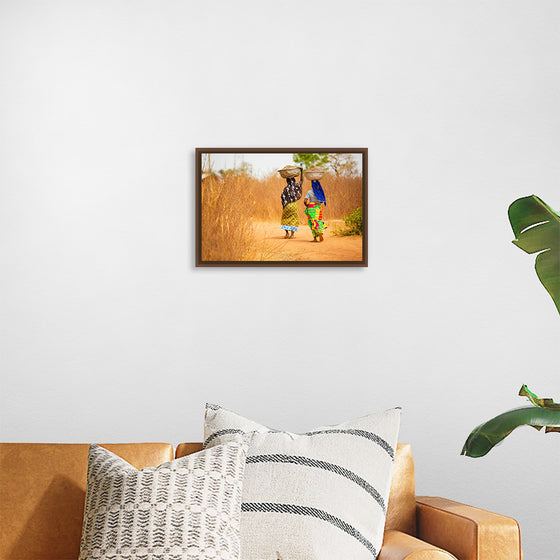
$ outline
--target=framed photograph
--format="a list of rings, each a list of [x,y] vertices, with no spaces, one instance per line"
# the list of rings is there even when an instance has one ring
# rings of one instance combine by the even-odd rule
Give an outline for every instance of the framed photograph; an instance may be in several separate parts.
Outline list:
[[[283,148],[273,149],[251,148],[196,148],[196,266],[367,266],[367,148]]]

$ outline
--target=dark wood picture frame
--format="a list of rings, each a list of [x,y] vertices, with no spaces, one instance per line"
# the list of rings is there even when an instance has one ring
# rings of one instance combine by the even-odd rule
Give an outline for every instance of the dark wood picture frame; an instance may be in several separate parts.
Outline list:
[[[196,194],[195,198],[196,212],[196,267],[280,267],[368,267],[368,148],[196,148],[195,154],[196,160]],[[362,162],[361,176],[362,182],[362,199],[363,227],[361,260],[315,260],[303,261],[261,260],[211,261],[202,259],[202,208],[203,154],[248,154],[251,153],[255,154],[312,153],[322,154],[335,153],[361,154]]]

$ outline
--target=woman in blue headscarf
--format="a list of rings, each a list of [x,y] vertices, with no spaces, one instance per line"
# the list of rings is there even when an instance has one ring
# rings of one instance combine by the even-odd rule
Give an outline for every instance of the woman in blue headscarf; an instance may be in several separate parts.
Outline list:
[[[322,204],[326,205],[326,198],[322,186],[318,180],[312,180],[312,190],[309,190],[306,195],[304,201],[305,207],[306,205],[305,213],[308,217],[308,224],[313,235],[313,241],[315,242],[324,240],[323,234],[325,228],[323,219]]]

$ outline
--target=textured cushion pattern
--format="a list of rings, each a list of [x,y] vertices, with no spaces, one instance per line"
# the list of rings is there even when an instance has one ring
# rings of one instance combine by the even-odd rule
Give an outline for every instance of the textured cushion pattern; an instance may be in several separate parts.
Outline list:
[[[326,426],[301,434],[273,430],[215,405],[207,405],[205,425],[205,446],[209,447],[248,434],[249,447],[244,481],[241,523],[241,546],[243,560],[283,559],[290,560],[311,560],[329,558],[376,559],[381,545],[400,417],[400,409],[394,409],[361,418],[335,426]]]
[[[88,454],[89,444],[47,443],[0,443],[0,560],[76,560],[79,554],[86,488]],[[138,468],[158,465],[173,459],[173,446],[167,443],[123,443],[102,445]]]
[[[122,560],[177,560],[212,559],[237,560],[239,556],[239,526],[242,480],[245,464],[246,444],[233,442],[154,467],[139,470],[108,450],[93,444],[89,450],[86,500],[79,560],[107,559]]]

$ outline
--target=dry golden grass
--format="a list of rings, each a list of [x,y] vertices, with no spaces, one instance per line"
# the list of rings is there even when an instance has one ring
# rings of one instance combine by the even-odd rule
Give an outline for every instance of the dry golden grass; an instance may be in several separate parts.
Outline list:
[[[213,177],[208,177],[202,181],[201,202],[201,256],[203,261],[228,261],[259,260],[255,254],[255,248],[250,242],[253,236],[253,221],[245,206],[248,198],[243,194],[239,195],[235,193],[243,193],[244,189],[242,187],[246,180],[239,177],[233,177],[223,180]]]
[[[287,180],[275,175],[260,179],[245,175],[232,175],[224,177],[210,176],[202,181],[201,236],[202,261],[253,261],[268,260],[270,257],[254,239],[254,223],[258,221],[276,222],[280,225],[282,206],[280,197]],[[351,211],[362,205],[362,184],[361,177],[353,178],[326,175],[321,182],[326,195],[327,205],[323,211],[324,219],[342,219]],[[298,204],[302,227],[307,223],[302,200]],[[307,191],[311,189],[311,181],[304,180],[302,199]]]

